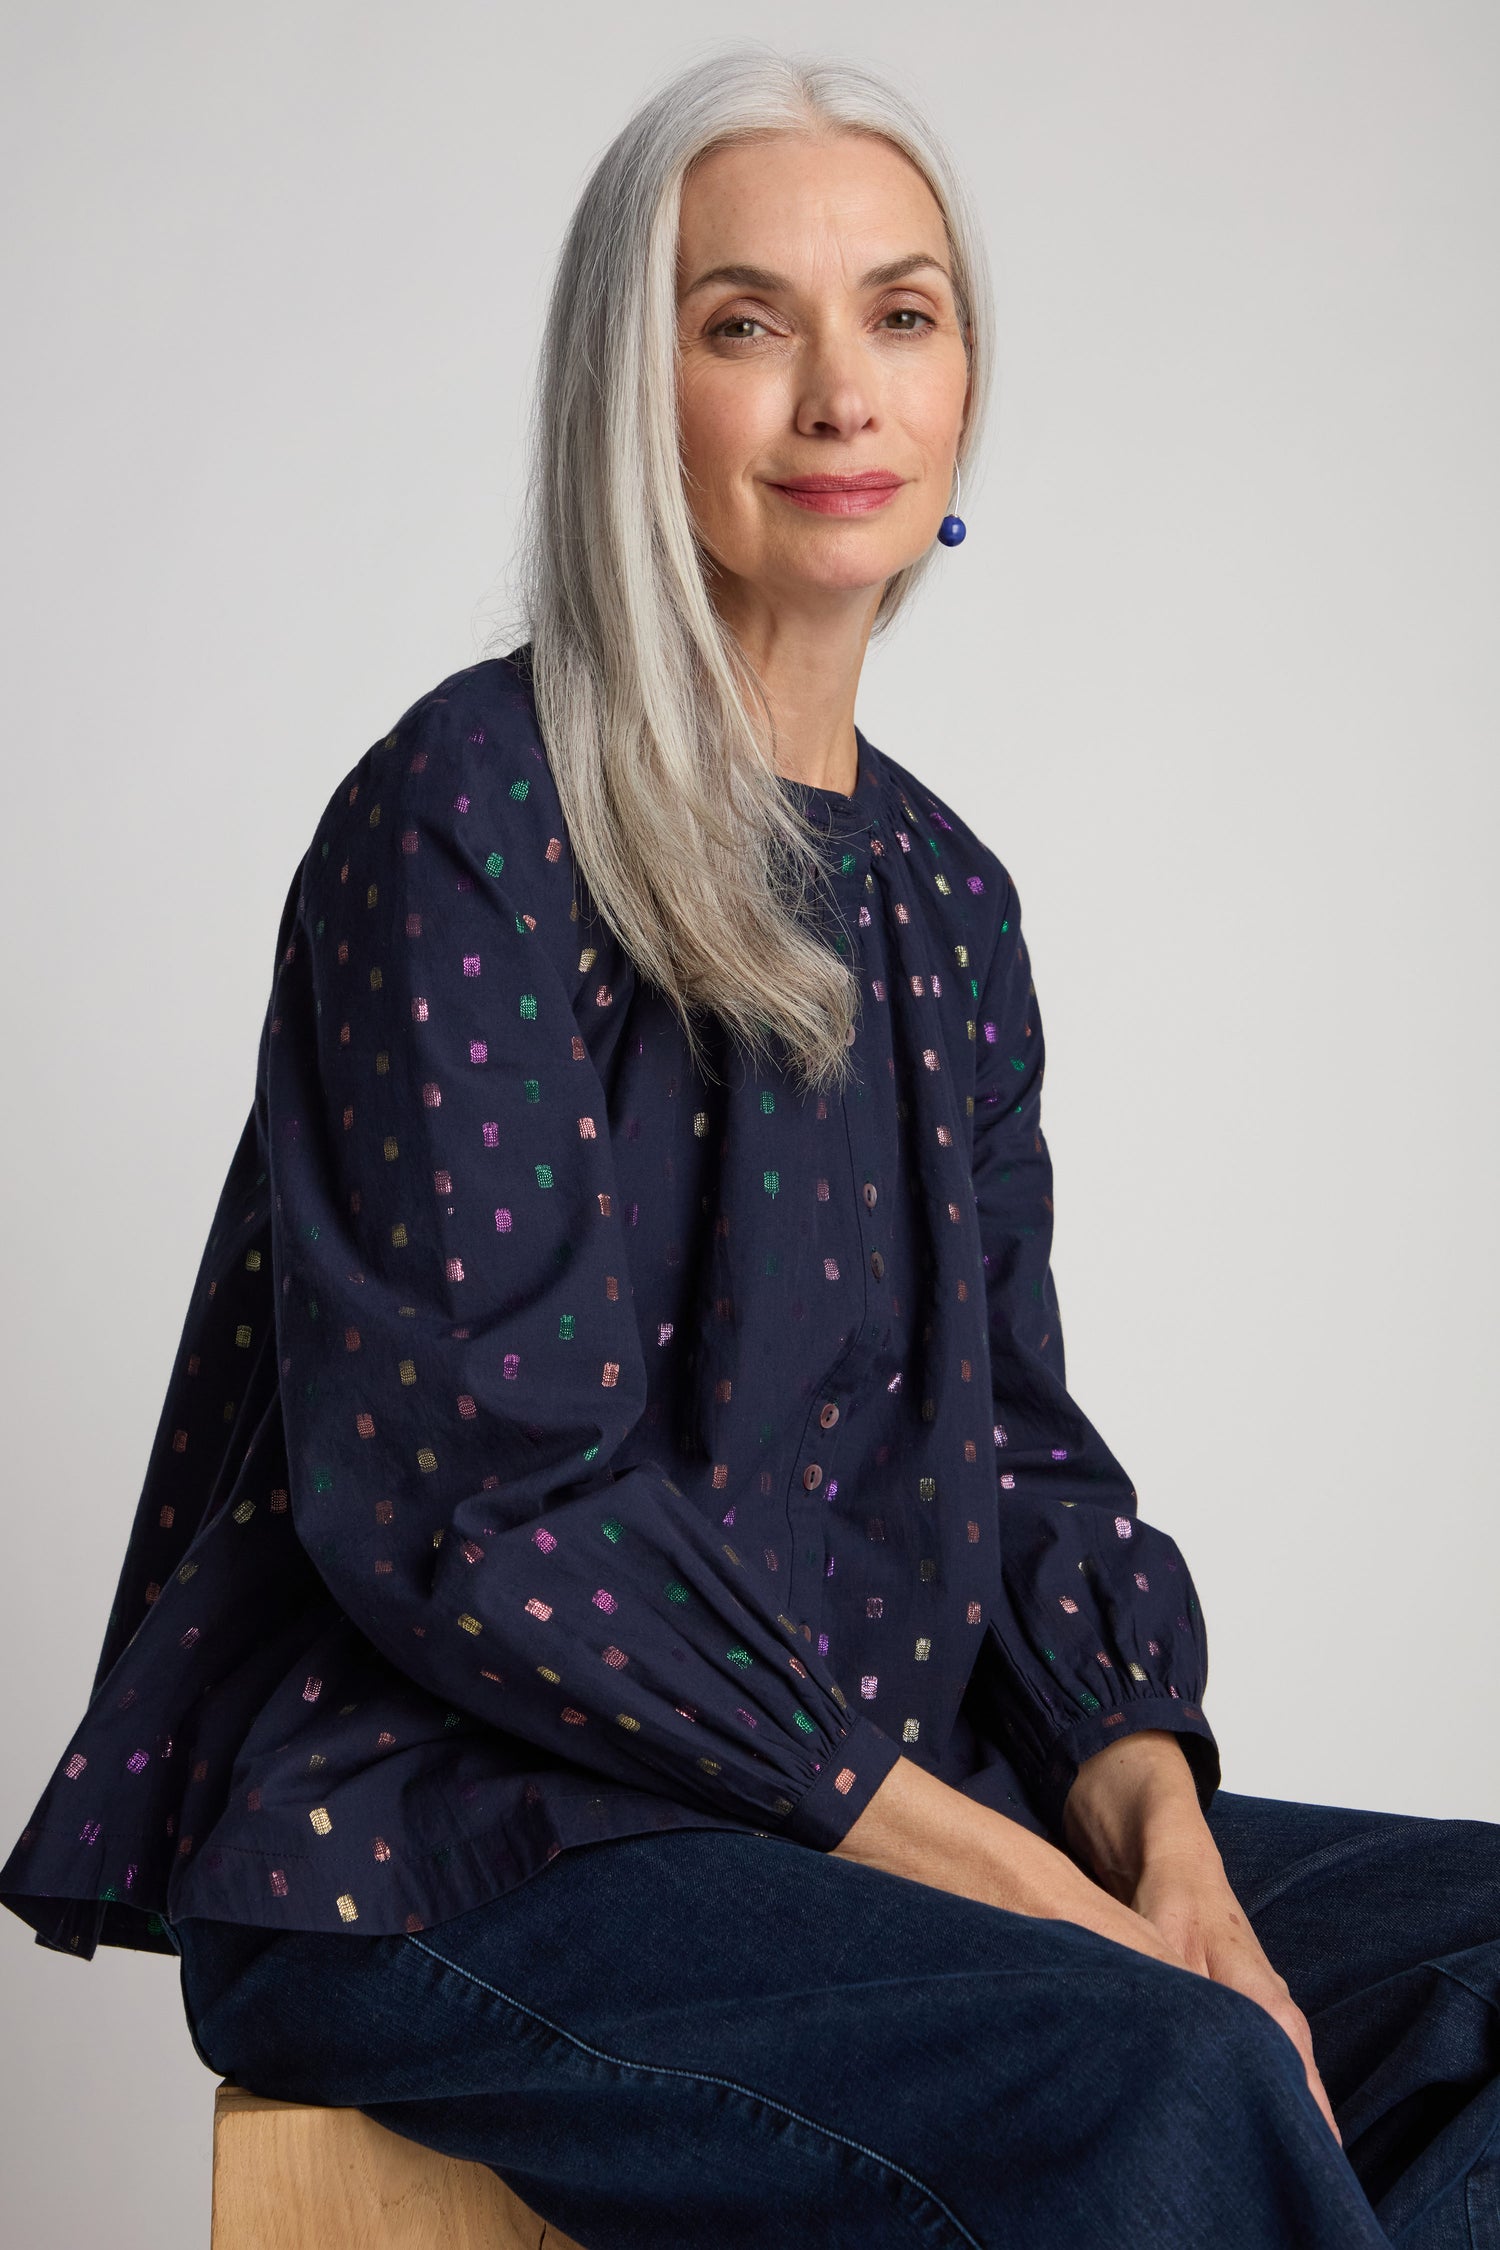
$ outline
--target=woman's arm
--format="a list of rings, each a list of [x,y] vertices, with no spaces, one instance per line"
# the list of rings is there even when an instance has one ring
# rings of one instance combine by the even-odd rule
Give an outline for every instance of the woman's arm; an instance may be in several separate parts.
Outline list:
[[[345,1614],[394,1664],[436,1696],[575,1767],[825,1849],[842,1835],[896,1757],[896,1747],[847,1701],[810,1635],[782,1611],[763,1556],[735,1541],[662,1469],[641,1426],[649,1395],[605,1090],[590,1044],[623,1013],[607,981],[579,960],[571,864],[535,803],[537,758],[526,729],[434,694],[416,707],[337,792],[306,858],[302,898],[275,980],[260,1124],[272,1192],[277,1342],[295,1528]]]
[[[972,979],[976,1050],[972,1168],[987,1305],[1003,1591],[978,1681],[992,1707],[989,1725],[1022,1773],[1051,1834],[1059,1836],[1063,1805],[1083,1764],[1141,1730],[1177,1735],[1206,1810],[1220,1777],[1217,1748],[1201,1702],[1207,1675],[1207,1638],[1191,1575],[1173,1538],[1139,1516],[1131,1480],[1068,1390],[1051,1259],[1053,1200],[1050,1156],[1042,1131],[1043,1033],[1014,884],[996,860],[997,930],[990,958]]]

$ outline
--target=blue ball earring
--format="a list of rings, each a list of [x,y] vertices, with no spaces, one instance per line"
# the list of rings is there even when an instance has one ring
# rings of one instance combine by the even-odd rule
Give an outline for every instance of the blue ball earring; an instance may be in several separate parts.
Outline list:
[[[956,511],[961,493],[961,479],[959,470],[955,462],[954,476],[955,482],[954,512],[945,517],[939,527],[937,535],[939,541],[947,547],[957,547],[966,537],[966,525]]]

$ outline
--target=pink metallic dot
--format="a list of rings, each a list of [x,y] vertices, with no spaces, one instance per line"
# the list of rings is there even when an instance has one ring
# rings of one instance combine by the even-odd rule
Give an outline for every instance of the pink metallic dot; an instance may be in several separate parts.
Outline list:
[[[432,1108],[441,1106],[442,1096],[440,1086],[435,1082],[425,1082],[422,1088],[422,1096],[425,1107]]]
[[[616,1646],[610,1645],[601,1652],[603,1661],[612,1668],[618,1670],[624,1668],[628,1662],[627,1654]]]
[[[487,1121],[482,1124],[482,1135],[484,1145],[492,1148],[498,1145],[499,1134],[498,1123],[494,1121]]]
[[[288,1882],[284,1871],[272,1868],[269,1872],[269,1880],[273,1894],[279,1897],[284,1897],[288,1895]]]
[[[448,1258],[445,1262],[446,1277],[451,1282],[462,1281],[465,1277],[462,1259],[456,1256]]]
[[[866,1700],[873,1700],[876,1696],[878,1688],[878,1675],[863,1675],[860,1681],[860,1693],[862,1698]]]
[[[1078,1614],[1078,1603],[1069,1596],[1059,1596],[1060,1605],[1066,1614]]]
[[[520,1354],[511,1352],[504,1355],[502,1366],[503,1375],[506,1380],[513,1381],[517,1378],[520,1364]]]
[[[1118,1537],[1123,1540],[1129,1540],[1132,1536],[1134,1527],[1131,1519],[1118,1515],[1115,1519],[1115,1527]]]
[[[555,1535],[543,1526],[537,1526],[532,1535],[533,1542],[543,1553],[549,1553],[555,1550],[558,1543]]]
[[[539,1619],[543,1621],[550,1619],[552,1612],[552,1606],[536,1597],[530,1597],[525,1604],[526,1611]]]
[[[68,1762],[64,1770],[66,1778],[73,1779],[78,1778],[86,1768],[88,1761],[86,1756],[81,1753],[74,1753]]]
[[[513,1230],[513,1216],[511,1210],[507,1207],[497,1207],[494,1214],[496,1232],[507,1233]]]
[[[471,1065],[482,1065],[487,1061],[488,1049],[487,1042],[482,1040],[472,1040],[469,1044],[469,1052]]]
[[[999,1481],[1002,1488],[1008,1490],[1015,1489],[1015,1477],[1013,1473],[1006,1473],[1001,1475]]]
[[[476,1419],[477,1407],[474,1398],[467,1394],[461,1394],[457,1400],[457,1408],[462,1419]]]
[[[126,1770],[132,1773],[138,1773],[143,1770],[148,1761],[148,1754],[143,1748],[137,1748],[126,1762]]]
[[[1134,1579],[1137,1586],[1143,1592],[1149,1591],[1149,1582],[1145,1573],[1137,1571],[1134,1575]]]
[[[481,958],[477,955],[463,955],[462,962],[463,976],[476,979],[481,973]]]
[[[302,1699],[310,1704],[316,1701],[321,1694],[323,1683],[320,1677],[309,1676],[302,1691]]]
[[[593,1605],[606,1614],[613,1614],[618,1607],[617,1599],[608,1590],[598,1589],[592,1597]]]

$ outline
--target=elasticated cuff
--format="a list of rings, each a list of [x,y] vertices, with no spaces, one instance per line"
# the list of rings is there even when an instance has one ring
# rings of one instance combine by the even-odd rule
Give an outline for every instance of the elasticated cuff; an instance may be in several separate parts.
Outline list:
[[[832,1751],[786,1821],[783,1833],[793,1840],[821,1851],[830,1851],[842,1841],[901,1755],[900,1747],[867,1718],[861,1715]]]
[[[1206,1813],[1221,1782],[1221,1765],[1216,1740],[1200,1706],[1173,1696],[1137,1698],[1113,1710],[1101,1710],[1079,1718],[1056,1739],[1039,1774],[1029,1779],[1038,1810],[1055,1835],[1061,1836],[1063,1807],[1070,1788],[1086,1758],[1132,1733],[1154,1729],[1176,1733],[1192,1772],[1201,1810]]]

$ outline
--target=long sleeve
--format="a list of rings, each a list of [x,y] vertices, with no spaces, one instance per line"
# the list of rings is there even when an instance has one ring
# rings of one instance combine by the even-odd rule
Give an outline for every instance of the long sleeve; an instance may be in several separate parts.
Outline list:
[[[648,1452],[646,1363],[635,1312],[605,1088],[582,1026],[607,1053],[614,999],[572,923],[571,881],[557,842],[525,816],[524,752],[463,740],[440,695],[416,707],[333,801],[306,860],[301,905],[276,975],[265,1126],[272,1173],[278,1333],[295,1524],[320,1574],[358,1628],[405,1673],[468,1713],[592,1772],[827,1850],[843,1836],[898,1756],[897,1747],[848,1703],[803,1629],[781,1613],[760,1556],[739,1550],[713,1513],[682,1492]]]
[[[1109,1742],[1139,1729],[1162,1728],[1178,1734],[1205,1811],[1221,1778],[1217,1747],[1200,1705],[1207,1677],[1207,1636],[1190,1573],[1173,1539],[1137,1516],[1136,1493],[1116,1459],[1067,1391],[1056,1294],[1051,1272],[1052,1175],[1040,1118],[1044,1040],[1014,886],[1002,869],[1000,928],[977,998],[973,1175],[984,1256],[1005,1598],[991,1638],[1000,1652],[1001,1708],[1007,1742],[1054,1825],[1080,1763]]]

